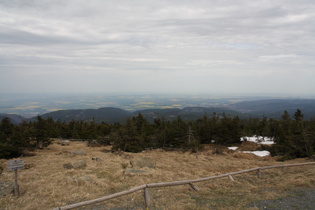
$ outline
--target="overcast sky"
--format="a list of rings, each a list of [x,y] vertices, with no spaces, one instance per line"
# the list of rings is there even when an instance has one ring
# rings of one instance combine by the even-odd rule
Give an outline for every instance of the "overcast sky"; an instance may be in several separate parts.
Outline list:
[[[315,0],[188,0],[53,0],[0,0],[0,93],[27,92],[82,92],[157,93],[263,93],[292,95],[307,94],[315,94]]]

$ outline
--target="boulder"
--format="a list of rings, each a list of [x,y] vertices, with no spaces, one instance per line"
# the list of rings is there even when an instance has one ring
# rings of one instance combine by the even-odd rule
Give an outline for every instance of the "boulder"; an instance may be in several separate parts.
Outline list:
[[[86,167],[86,161],[84,160],[81,160],[77,161],[72,164],[71,163],[67,163],[63,164],[63,167],[66,169],[81,169]]]
[[[60,142],[61,146],[68,146],[70,143],[70,141],[68,140],[63,140]]]
[[[66,169],[70,169],[74,168],[72,164],[70,163],[65,163],[67,164],[63,164],[63,167]]]
[[[154,168],[156,167],[156,163],[152,157],[146,156],[147,157],[143,157],[131,160],[130,163],[133,169],[134,168],[143,168],[145,167],[150,168]]]
[[[76,169],[81,169],[86,167],[86,161],[84,160],[80,160],[74,163],[73,164],[73,168]]]
[[[141,174],[149,174],[152,172],[148,171],[135,169],[129,168],[127,168],[124,172],[125,175],[130,174],[128,175]]]
[[[6,181],[1,181],[0,184],[0,197],[2,197],[10,194],[14,192],[14,182]]]
[[[83,156],[87,155],[85,151],[74,151],[72,152],[68,152],[68,156],[71,157],[78,155],[83,155]]]

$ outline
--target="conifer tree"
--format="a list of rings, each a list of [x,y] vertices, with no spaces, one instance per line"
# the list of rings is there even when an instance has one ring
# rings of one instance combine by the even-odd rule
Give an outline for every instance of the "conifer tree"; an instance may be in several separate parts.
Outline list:
[[[50,144],[49,127],[47,122],[48,121],[44,119],[40,116],[37,116],[37,120],[34,124],[33,136],[35,141],[36,141],[36,148],[42,149],[44,147],[49,145]]]

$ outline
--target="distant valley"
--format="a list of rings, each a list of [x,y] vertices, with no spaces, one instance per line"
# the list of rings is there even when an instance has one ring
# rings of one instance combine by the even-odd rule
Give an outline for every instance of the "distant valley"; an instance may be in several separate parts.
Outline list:
[[[247,118],[251,117],[253,118],[266,116],[268,118],[280,118],[285,109],[290,113],[291,117],[297,109],[301,109],[305,119],[309,119],[315,116],[315,99],[265,99],[263,100],[257,100],[225,103],[220,105],[204,106],[190,106],[178,108],[166,107],[168,108],[151,108],[135,110],[127,110],[115,107],[106,107],[94,109],[76,109],[58,110],[39,115],[45,118],[51,117],[54,120],[59,120],[69,122],[72,120],[78,120],[89,121],[93,120],[97,123],[104,122],[111,123],[120,122],[124,122],[126,118],[135,116],[140,112],[148,121],[152,122],[155,118],[159,118],[167,120],[174,120],[179,116],[185,120],[194,120],[202,117],[205,115],[212,116],[214,112],[219,115],[223,114],[233,116],[238,116],[241,118]],[[7,115],[11,119],[13,123],[19,123],[24,120],[28,121],[32,121],[36,119],[36,117],[27,118],[16,114],[0,114],[0,119]]]
[[[40,94],[6,94],[0,93],[0,113],[14,114],[22,116],[26,118],[30,118],[38,115],[42,115],[51,112],[61,110],[73,110],[96,109],[107,107],[113,107],[122,109],[127,111],[134,112],[138,110],[157,109],[181,109],[187,107],[223,107],[237,110],[241,109],[243,113],[242,107],[233,107],[233,104],[240,102],[244,102],[279,99],[291,99],[283,96],[274,96],[258,94],[247,96],[249,95],[228,95],[220,94],[198,95],[168,94],[145,94],[123,95],[100,93],[91,94],[93,93],[74,93],[54,94],[50,93]],[[249,108],[244,105],[245,113]],[[315,99],[315,96],[309,96],[311,99]]]

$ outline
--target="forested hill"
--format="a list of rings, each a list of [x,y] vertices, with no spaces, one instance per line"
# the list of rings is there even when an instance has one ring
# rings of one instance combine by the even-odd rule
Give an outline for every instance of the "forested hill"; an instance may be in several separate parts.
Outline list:
[[[93,120],[97,123],[104,122],[110,123],[121,122],[119,123],[125,122],[126,118],[138,115],[140,113],[151,123],[155,118],[159,118],[171,121],[175,119],[179,116],[184,120],[194,120],[202,117],[206,114],[212,117],[213,113],[220,115],[224,114],[234,116],[238,116],[241,118],[259,118],[264,117],[278,119],[283,114],[285,110],[292,116],[297,109],[301,110],[304,116],[304,119],[309,119],[315,116],[315,99],[273,99],[271,100],[267,100],[245,101],[217,107],[188,107],[180,109],[179,108],[159,109],[150,109],[140,110],[133,112],[128,111],[118,108],[108,107],[96,109],[61,110],[48,113],[41,115],[44,119],[49,117],[55,120],[59,120],[63,122],[69,122],[73,120],[80,121],[89,121]],[[24,118],[18,115],[14,115],[0,114],[0,120],[5,116],[9,117],[14,124],[18,124],[24,120],[36,121],[36,117],[29,119]]]
[[[209,116],[212,116],[214,112],[215,113],[221,116],[224,112],[226,115],[237,116],[241,116],[245,115],[240,112],[227,108],[213,107],[185,107],[187,108],[179,109],[152,109],[140,110],[132,113],[132,116],[136,116],[140,112],[147,120],[151,122],[156,118],[164,119],[170,121],[174,120],[179,116],[184,120],[188,121],[189,120],[195,120],[199,118],[202,118],[205,114]]]
[[[124,122],[127,117],[135,116],[140,112],[148,121],[152,122],[156,118],[161,118],[172,121],[179,116],[184,120],[194,120],[202,117],[206,114],[211,116],[215,113],[221,115],[224,113],[227,115],[236,116],[243,118],[253,117],[251,118],[260,118],[264,116],[270,118],[279,119],[286,109],[292,117],[297,109],[301,109],[305,120],[315,116],[315,99],[272,99],[268,100],[245,101],[227,105],[228,106],[216,107],[188,107],[181,109],[177,108],[165,109],[148,109],[131,112],[117,108],[110,107],[97,109],[75,110],[62,110],[49,113],[42,115],[43,118],[50,117],[55,120],[59,119],[62,121],[68,122],[72,120],[93,120],[98,123],[102,121],[110,123],[119,122]]]
[[[131,116],[131,113],[127,111],[117,108],[110,107],[106,107],[106,108],[93,109],[71,110],[61,110],[48,113],[47,113],[41,116],[44,118],[48,118],[49,117],[53,119],[54,120],[60,120],[63,122],[69,122],[73,120],[80,121],[80,120],[85,121],[89,121],[93,120],[97,123],[99,123],[103,121],[108,123],[123,122],[129,117]],[[32,120],[36,120],[35,116]]]
[[[3,118],[7,117],[11,119],[9,120],[14,124],[18,124],[22,122],[24,120],[25,120],[27,119],[19,115],[13,114],[0,114],[0,122]]]
[[[92,146],[94,140],[101,145],[112,145],[112,151],[140,152],[147,148],[163,148],[167,147],[174,148],[190,149],[195,152],[202,148],[202,144],[209,144],[214,140],[216,144],[231,145],[235,143],[239,143],[242,136],[251,136],[255,135],[273,137],[276,143],[270,150],[271,154],[285,156],[283,160],[289,158],[311,157],[315,150],[315,117],[307,121],[299,105],[294,113],[290,114],[283,108],[281,119],[270,119],[266,110],[266,117],[251,117],[246,119],[240,112],[226,108],[189,107],[181,109],[155,109],[130,112],[116,108],[109,108],[77,110],[65,110],[48,113],[30,120],[32,122],[25,122],[14,125],[6,116],[0,123],[0,157],[19,157],[25,148],[42,148],[50,144],[51,138],[79,139],[87,139]],[[266,102],[266,108],[270,108],[276,101]],[[254,108],[247,111],[254,114]],[[253,101],[251,106],[247,107],[256,107]],[[280,106],[274,106],[280,110]],[[311,102],[307,105],[312,107]],[[119,121],[123,123],[113,123]],[[263,109],[257,109],[263,112]]]
[[[310,119],[311,117],[315,117],[315,99],[270,99],[268,100],[246,101],[235,103],[228,106],[230,108],[237,111],[244,113],[250,114],[251,116],[260,117],[264,115],[269,118],[279,119],[283,113],[285,109],[292,117],[295,112],[298,109],[302,110],[305,119]]]
[[[206,113],[210,116],[215,112],[219,114],[225,113],[234,116],[241,115],[241,113],[236,111],[225,108],[220,108],[212,107],[214,108],[198,107],[189,107],[181,109],[176,108],[170,109],[152,109],[140,110],[133,112],[129,112],[118,108],[106,107],[107,108],[93,109],[71,110],[63,110],[51,112],[41,116],[44,118],[50,117],[54,120],[59,120],[67,122],[74,120],[78,121],[82,120],[85,121],[89,121],[93,120],[97,123],[103,122],[112,123],[118,122],[122,123],[125,122],[126,118],[138,115],[140,112],[149,122],[153,122],[154,118],[162,118],[171,121],[175,119],[179,116],[184,120],[194,120],[203,117]],[[35,116],[32,120],[36,120]]]

